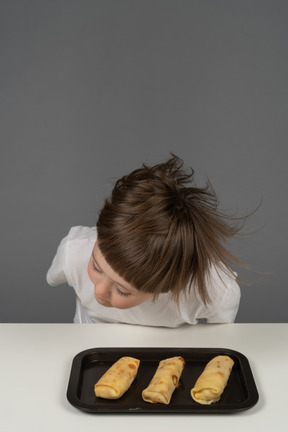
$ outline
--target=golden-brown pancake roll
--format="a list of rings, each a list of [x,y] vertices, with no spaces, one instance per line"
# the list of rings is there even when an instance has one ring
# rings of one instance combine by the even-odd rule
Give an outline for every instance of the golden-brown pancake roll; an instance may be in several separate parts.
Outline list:
[[[219,401],[220,398],[227,384],[234,362],[229,356],[217,356],[210,361],[206,366],[202,373],[197,380],[195,384],[194,388],[191,389],[191,395],[194,400],[198,403],[203,404],[210,404]]]
[[[150,403],[158,403],[169,404],[173,393],[175,389],[178,385],[181,375],[185,365],[185,360],[181,357],[173,357],[160,361],[159,365],[154,375],[147,388],[143,390],[142,395],[143,400]]]
[[[108,369],[95,385],[94,390],[96,396],[107,399],[118,399],[129,389],[137,374],[140,362],[140,360],[130,357],[122,357]]]

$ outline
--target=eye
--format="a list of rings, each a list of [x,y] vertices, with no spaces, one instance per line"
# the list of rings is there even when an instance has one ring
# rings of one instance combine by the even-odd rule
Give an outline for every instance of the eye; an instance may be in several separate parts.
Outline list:
[[[102,271],[97,267],[96,267],[94,262],[92,260],[92,266],[93,270],[97,272],[98,273],[102,273]]]
[[[129,293],[125,293],[122,291],[116,286],[115,288],[116,288],[117,293],[121,296],[126,297],[132,295]]]

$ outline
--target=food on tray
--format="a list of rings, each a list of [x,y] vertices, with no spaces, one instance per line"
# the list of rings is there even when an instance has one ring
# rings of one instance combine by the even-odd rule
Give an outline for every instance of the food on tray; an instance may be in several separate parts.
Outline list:
[[[122,357],[108,369],[95,385],[94,390],[96,396],[107,399],[118,399],[129,389],[137,374],[140,362],[138,359],[130,357]]]
[[[159,365],[156,371],[147,388],[143,390],[142,395],[143,400],[150,403],[158,403],[169,404],[173,393],[175,389],[178,385],[181,375],[185,365],[185,360],[181,357],[173,357],[160,361]]]
[[[229,356],[216,356],[207,364],[202,373],[197,380],[195,384],[194,388],[191,389],[191,395],[194,400],[198,403],[203,404],[210,404],[219,401],[220,398],[228,381],[234,362]]]

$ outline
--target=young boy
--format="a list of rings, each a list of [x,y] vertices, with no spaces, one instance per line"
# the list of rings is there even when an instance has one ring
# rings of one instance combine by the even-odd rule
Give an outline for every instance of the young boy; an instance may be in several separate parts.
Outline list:
[[[186,323],[194,324],[203,319],[210,323],[226,323],[234,321],[239,306],[240,290],[229,262],[240,263],[224,246],[226,240],[233,237],[240,229],[231,225],[229,217],[222,214],[217,210],[217,199],[211,187],[197,188],[193,183],[193,170],[188,173],[183,168],[183,161],[172,154],[167,162],[150,167],[145,165],[120,179],[116,182],[110,199],[106,200],[97,222],[97,228],[73,227],[59,245],[57,253],[47,274],[47,281],[52,286],[67,283],[74,288],[76,295],[76,310],[74,323],[91,323],[104,322],[125,323],[154,326],[176,327]]]

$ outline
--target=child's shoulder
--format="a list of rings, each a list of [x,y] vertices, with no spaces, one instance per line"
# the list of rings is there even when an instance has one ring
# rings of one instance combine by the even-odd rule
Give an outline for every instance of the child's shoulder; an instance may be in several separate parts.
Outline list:
[[[66,238],[64,239],[65,243],[65,247],[66,261],[72,269],[71,272],[75,270],[77,272],[81,267],[90,258],[91,252],[95,243],[96,239],[96,228],[93,228],[81,226],[73,226],[70,230]]]
[[[70,241],[91,241],[95,242],[96,240],[97,235],[96,231],[96,227],[76,226],[72,227],[71,227],[67,236],[67,240]]]

